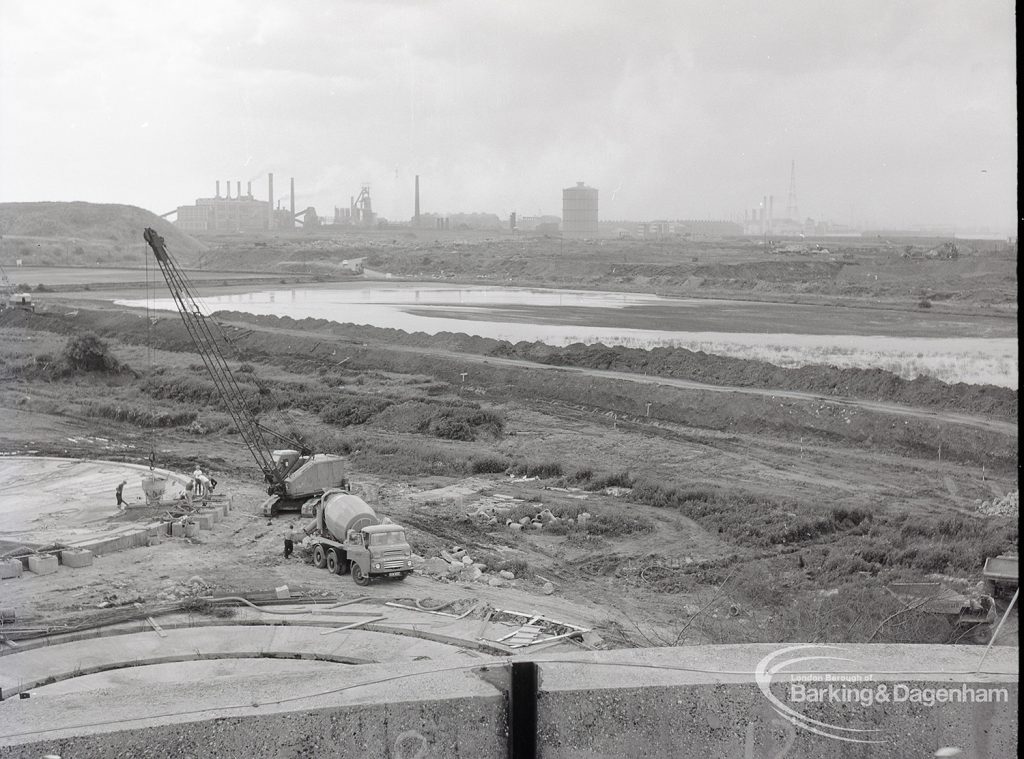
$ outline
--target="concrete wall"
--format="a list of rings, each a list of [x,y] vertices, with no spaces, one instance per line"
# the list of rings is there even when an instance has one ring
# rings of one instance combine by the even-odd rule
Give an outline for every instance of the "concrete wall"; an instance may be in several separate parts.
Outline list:
[[[540,668],[538,707],[539,755],[545,759],[597,757],[735,757],[758,758],[887,757],[933,757],[940,748],[959,747],[962,759],[1014,756],[1017,742],[1017,648],[993,648],[979,674],[975,674],[983,649],[963,646],[849,646],[788,653],[785,657],[830,656],[833,660],[803,660],[794,670],[822,681],[856,672],[873,676],[872,685],[955,688],[965,685],[1007,691],[1007,702],[982,704],[798,704],[800,713],[832,726],[829,730],[874,729],[875,744],[851,743],[819,735],[779,718],[753,676],[758,664],[785,646],[753,645],[611,651],[534,657]],[[154,757],[417,757],[502,757],[506,753],[507,670],[502,660],[475,663],[459,658],[403,664],[358,666],[322,677],[247,679],[237,694],[238,706],[203,709],[204,693],[229,692],[239,686],[217,680],[136,690],[87,692],[4,702],[0,707],[0,757],[37,757],[49,753],[80,759],[113,756]],[[785,694],[785,682],[769,687],[778,696]]]

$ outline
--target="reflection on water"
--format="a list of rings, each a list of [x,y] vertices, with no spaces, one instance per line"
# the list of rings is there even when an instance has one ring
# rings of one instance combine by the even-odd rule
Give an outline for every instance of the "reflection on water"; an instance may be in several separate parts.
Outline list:
[[[297,289],[217,295],[202,299],[208,311],[237,310],[255,314],[321,319],[431,334],[453,332],[512,341],[540,341],[557,346],[578,342],[638,347],[679,346],[717,354],[756,358],[785,366],[825,363],[842,366],[883,368],[909,378],[925,373],[947,381],[984,382],[1017,387],[1017,338],[886,336],[866,334],[803,334],[800,321],[819,317],[825,312],[817,307],[721,300],[664,298],[648,294],[517,288],[382,285],[356,288]],[[861,326],[861,330],[906,334],[907,314],[881,312]],[[842,316],[832,315],[831,329],[845,333],[858,329]],[[650,323],[678,325],[678,329],[647,329],[624,325],[645,322],[645,315],[651,315]],[[156,301],[157,309],[176,310],[170,298]],[[117,301],[125,305],[145,306],[145,301]],[[934,320],[929,326],[931,335],[936,333]],[[778,331],[754,332],[759,327]]]

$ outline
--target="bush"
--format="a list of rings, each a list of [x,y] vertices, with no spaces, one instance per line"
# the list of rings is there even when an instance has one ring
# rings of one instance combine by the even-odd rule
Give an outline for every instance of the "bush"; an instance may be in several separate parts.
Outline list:
[[[567,482],[575,484],[590,481],[593,476],[593,470],[589,467],[584,467],[576,470],[572,475],[567,478]]]
[[[498,456],[487,456],[485,457],[475,458],[471,459],[469,467],[472,474],[498,473],[504,473],[512,463],[508,459]]]
[[[392,404],[390,400],[382,398],[370,398],[364,396],[360,397],[347,399],[328,405],[320,414],[322,421],[342,427],[366,423],[372,417]]]
[[[562,476],[563,470],[562,464],[558,462],[519,462],[512,468],[511,473],[516,476],[535,477],[544,479]]]
[[[477,439],[479,434],[486,433],[493,437],[500,437],[504,428],[504,420],[500,413],[494,411],[482,409],[475,405],[462,406],[453,404],[440,405],[431,416],[420,423],[417,431],[447,440],[470,441]]]
[[[610,487],[632,488],[634,485],[634,479],[628,470],[620,472],[608,474],[591,481],[587,488],[588,490],[597,491]]]
[[[120,368],[119,362],[110,355],[108,344],[93,333],[86,333],[79,336],[70,338],[63,349],[62,358],[68,369],[75,371],[114,371]]]

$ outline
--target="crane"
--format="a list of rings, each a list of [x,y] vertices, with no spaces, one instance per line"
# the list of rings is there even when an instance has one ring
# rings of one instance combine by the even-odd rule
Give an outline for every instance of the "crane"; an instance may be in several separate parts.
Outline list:
[[[229,343],[220,326],[201,312],[191,283],[168,253],[163,239],[153,228],[146,228],[143,235],[153,252],[186,329],[246,446],[260,469],[268,486],[268,497],[261,508],[264,516],[271,516],[279,511],[310,511],[327,489],[345,487],[344,460],[338,456],[291,449],[273,450],[267,442],[267,434],[283,439],[287,439],[260,424],[230,369],[224,349]]]

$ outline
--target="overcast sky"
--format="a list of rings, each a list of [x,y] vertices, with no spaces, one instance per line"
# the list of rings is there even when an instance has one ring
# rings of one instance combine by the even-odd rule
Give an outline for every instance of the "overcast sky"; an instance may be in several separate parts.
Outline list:
[[[273,170],[279,199],[294,175],[300,208],[312,204],[325,216],[370,182],[376,211],[398,221],[413,213],[413,176],[420,174],[423,212],[561,213],[561,189],[581,180],[600,189],[601,219],[735,218],[772,193],[777,217],[787,208],[791,160],[795,160],[800,216],[886,225],[939,223],[1016,230],[1016,112],[1014,4],[1008,0],[750,0],[639,0],[635,2],[508,0],[388,2],[209,0],[197,1],[0,0],[0,201],[79,200],[136,204],[160,213],[213,193],[215,180],[254,181],[254,195],[266,197],[266,173]]]

